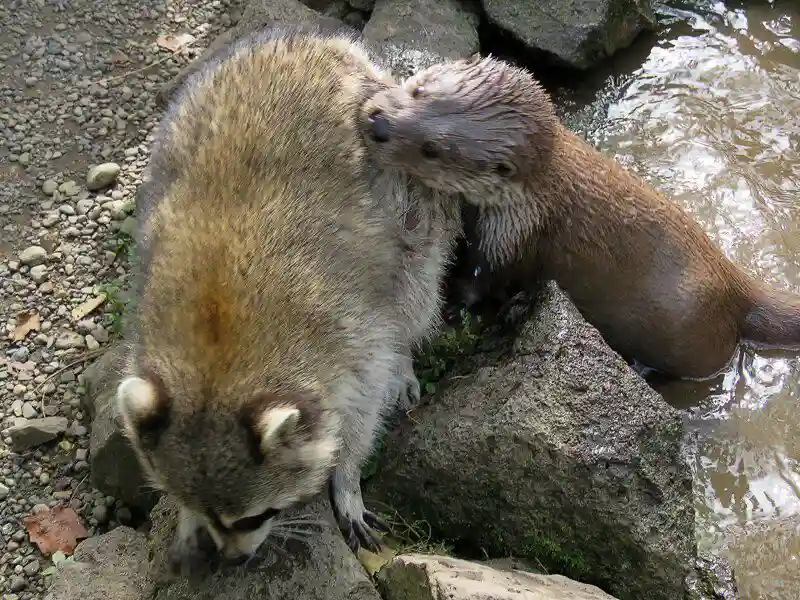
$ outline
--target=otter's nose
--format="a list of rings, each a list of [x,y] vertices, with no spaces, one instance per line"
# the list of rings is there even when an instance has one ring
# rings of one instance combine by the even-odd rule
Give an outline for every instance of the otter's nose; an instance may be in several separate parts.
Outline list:
[[[388,142],[390,138],[389,133],[390,128],[388,119],[385,117],[380,109],[375,109],[369,116],[368,118],[371,124],[370,135],[375,142],[381,143]]]

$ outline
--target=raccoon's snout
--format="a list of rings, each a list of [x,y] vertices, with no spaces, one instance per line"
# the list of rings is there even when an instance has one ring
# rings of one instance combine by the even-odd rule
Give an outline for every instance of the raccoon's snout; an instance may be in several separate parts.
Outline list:
[[[371,137],[375,142],[382,143],[388,142],[390,139],[389,130],[390,132],[390,124],[388,119],[386,118],[381,109],[375,109],[369,114],[368,119],[371,124],[369,132]]]
[[[244,553],[240,553],[231,556],[225,555],[222,560],[223,565],[227,567],[233,567],[240,566],[246,563],[251,559],[251,555]]]

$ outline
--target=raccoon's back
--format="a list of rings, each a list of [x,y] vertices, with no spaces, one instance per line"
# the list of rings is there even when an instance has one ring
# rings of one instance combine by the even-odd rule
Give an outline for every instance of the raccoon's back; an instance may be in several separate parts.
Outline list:
[[[155,212],[148,273],[141,297],[141,320],[143,328],[192,363],[240,364],[247,354],[256,363],[272,351],[282,355],[288,369],[301,358],[304,344],[317,346],[314,353],[341,353],[353,335],[367,336],[374,327],[390,328],[396,305],[391,296],[394,274],[400,270],[400,255],[391,239],[391,224],[370,208],[370,193],[362,184],[342,185],[341,178],[316,178],[295,183],[275,178],[253,181],[244,189],[243,182],[225,177],[199,191],[190,177],[175,184],[167,201]],[[326,199],[332,195],[350,200],[350,208],[339,212]],[[237,192],[240,202],[214,202],[218,195]],[[214,357],[203,355],[214,348]],[[226,190],[226,183],[239,187]]]
[[[151,352],[163,353],[162,360],[240,373],[243,369],[278,360],[285,369],[301,369],[308,360],[328,360],[352,349],[378,330],[391,337],[397,307],[390,295],[394,276],[399,270],[399,226],[370,194],[363,173],[363,148],[353,122],[355,110],[340,58],[315,42],[303,42],[289,53],[266,47],[248,48],[196,79],[173,107],[163,125],[152,160],[151,207],[141,223],[147,233],[145,281],[141,289],[140,328]]]
[[[242,45],[223,61],[211,64],[188,82],[186,89],[169,111],[161,133],[171,151],[170,159],[183,169],[195,161],[210,165],[213,169],[224,168],[235,156],[245,161],[256,172],[265,166],[287,176],[300,177],[312,171],[345,172],[362,168],[364,150],[354,121],[370,66],[355,67],[352,59],[345,60],[343,46],[334,41],[300,37],[288,42],[280,38]]]

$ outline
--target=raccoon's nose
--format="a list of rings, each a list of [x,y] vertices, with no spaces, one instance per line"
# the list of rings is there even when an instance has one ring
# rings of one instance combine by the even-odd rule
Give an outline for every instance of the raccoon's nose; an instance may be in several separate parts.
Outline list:
[[[247,562],[250,558],[250,556],[246,554],[239,554],[232,556],[225,556],[223,561],[226,566],[232,567],[241,565]]]
[[[371,128],[370,133],[372,138],[375,142],[382,143],[387,142],[391,139],[389,133],[390,127],[389,120],[385,117],[380,109],[375,109],[369,116],[368,118],[371,124]]]

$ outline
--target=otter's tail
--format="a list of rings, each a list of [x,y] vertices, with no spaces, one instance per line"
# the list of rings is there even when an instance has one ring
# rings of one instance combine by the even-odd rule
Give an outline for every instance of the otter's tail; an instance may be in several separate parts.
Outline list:
[[[758,346],[792,350],[800,349],[800,296],[785,292],[757,287],[753,292],[753,304],[746,316],[742,329],[742,340]]]

